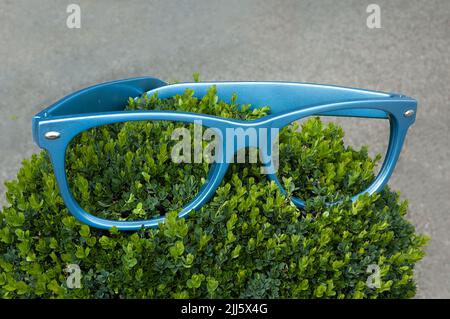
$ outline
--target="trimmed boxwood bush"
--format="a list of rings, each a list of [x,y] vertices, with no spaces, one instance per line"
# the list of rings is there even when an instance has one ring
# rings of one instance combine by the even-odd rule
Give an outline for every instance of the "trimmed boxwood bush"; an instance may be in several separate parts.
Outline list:
[[[426,237],[416,234],[414,228],[405,218],[407,203],[399,200],[399,194],[386,188],[379,194],[362,196],[352,204],[348,196],[364,188],[371,179],[377,159],[370,159],[365,148],[356,150],[344,145],[342,129],[333,123],[325,125],[317,117],[304,122],[301,132],[295,125],[282,130],[280,137],[280,173],[288,194],[282,195],[275,184],[262,175],[258,164],[233,164],[212,200],[198,211],[192,213],[185,219],[178,219],[175,212],[201,187],[209,167],[207,163],[175,165],[168,158],[166,145],[176,124],[135,122],[93,129],[74,138],[66,154],[69,182],[75,196],[85,208],[99,216],[123,220],[131,220],[165,214],[168,218],[159,228],[130,232],[107,231],[95,229],[80,223],[67,211],[59,194],[48,156],[44,151],[24,161],[16,179],[6,183],[8,205],[0,213],[0,295],[4,298],[345,298],[402,298],[415,296],[415,285],[413,274],[414,264],[422,258]],[[157,109],[199,112],[232,118],[253,119],[266,115],[271,110],[267,107],[252,110],[248,105],[227,104],[218,100],[213,87],[200,101],[188,89],[183,95],[162,101],[156,96],[130,100],[127,109]],[[68,288],[66,266],[77,263],[81,270],[81,288]],[[370,264],[380,267],[380,288],[371,288],[366,283]],[[306,208],[300,211],[288,199],[295,195],[307,200]],[[325,201],[338,198],[344,200],[336,206],[327,206]]]

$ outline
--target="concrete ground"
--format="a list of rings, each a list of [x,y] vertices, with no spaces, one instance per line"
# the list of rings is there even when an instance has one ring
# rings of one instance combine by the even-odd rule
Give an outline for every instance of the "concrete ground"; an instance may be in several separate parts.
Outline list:
[[[409,132],[404,149],[390,185],[410,201],[409,218],[419,231],[432,237],[425,259],[417,266],[418,297],[450,298],[450,106],[449,90],[450,76],[450,0],[344,1],[249,1],[245,0],[211,1],[160,1],[132,0],[128,1],[46,0],[0,0],[0,183],[0,199],[4,203],[3,182],[14,177],[23,159],[37,151],[31,139],[31,117],[35,112],[71,92],[102,81],[145,75],[155,76],[168,81],[190,81],[192,72],[200,72],[202,80],[279,80],[323,83],[399,92],[416,98],[420,102],[417,122]],[[381,29],[369,29],[366,25],[366,7],[374,1],[381,7]],[[81,29],[68,29],[66,8],[71,2],[81,5]]]

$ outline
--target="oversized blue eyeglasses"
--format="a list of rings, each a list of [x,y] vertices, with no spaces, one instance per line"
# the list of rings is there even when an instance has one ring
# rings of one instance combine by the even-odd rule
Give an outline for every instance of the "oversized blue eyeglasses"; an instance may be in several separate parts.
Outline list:
[[[97,217],[84,210],[75,199],[70,190],[66,174],[65,155],[69,142],[76,136],[82,132],[95,127],[108,124],[132,121],[172,121],[190,123],[201,121],[203,126],[221,131],[223,146],[227,145],[227,129],[245,129],[254,128],[256,132],[267,131],[266,144],[251,145],[250,141],[243,147],[258,147],[263,154],[270,154],[274,138],[273,129],[280,129],[298,120],[312,115],[388,119],[390,124],[390,137],[385,159],[378,174],[371,184],[362,192],[353,196],[353,200],[363,193],[379,192],[387,182],[393,171],[401,151],[408,128],[415,122],[417,103],[414,99],[402,95],[327,85],[281,82],[229,82],[185,83],[169,85],[159,79],[148,77],[142,77],[103,83],[82,90],[69,95],[35,115],[32,120],[33,138],[38,145],[49,153],[61,195],[69,211],[80,221],[96,228],[108,229],[114,226],[121,230],[137,230],[143,227],[156,227],[165,220],[163,216],[146,220],[124,221],[113,221]],[[250,104],[254,108],[266,105],[270,106],[270,114],[257,120],[246,121],[222,118],[214,116],[184,112],[151,110],[123,111],[129,97],[138,97],[145,93],[152,95],[156,92],[161,99],[169,98],[182,93],[188,88],[193,90],[195,97],[201,98],[212,85],[216,86],[218,99],[230,103],[236,93],[237,103]],[[220,184],[229,166],[227,158],[223,158],[212,165],[205,183],[191,202],[184,206],[178,215],[184,217],[193,210],[197,210],[211,198]],[[272,180],[286,193],[273,168],[270,159],[266,162],[268,171],[267,177]],[[299,207],[304,207],[305,202],[299,198],[292,197],[292,202]],[[222,156],[234,156],[239,149],[236,145],[231,152],[221,152]]]

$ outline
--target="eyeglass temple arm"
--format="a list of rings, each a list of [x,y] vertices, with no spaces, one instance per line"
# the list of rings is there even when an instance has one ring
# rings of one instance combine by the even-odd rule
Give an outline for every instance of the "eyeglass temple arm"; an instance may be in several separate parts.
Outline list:
[[[334,86],[304,83],[274,82],[204,82],[202,83],[182,83],[164,86],[147,92],[150,96],[156,93],[160,99],[169,98],[178,94],[183,94],[186,89],[192,89],[195,97],[202,98],[207,92],[210,87],[214,85],[216,88],[216,93],[219,99],[227,103],[231,103],[235,97],[235,103],[241,104],[250,104],[252,108],[256,108],[269,105],[271,114],[280,114],[291,111],[302,109],[311,106],[343,102],[393,98],[397,98],[401,96],[397,94]],[[388,116],[385,111],[372,109],[349,109],[322,113],[316,115],[374,118],[386,119]]]
[[[164,81],[151,77],[141,77],[108,82],[103,83],[80,90],[67,96],[53,104],[36,115],[37,117],[57,116],[72,115],[77,114],[106,112],[123,110],[129,98],[138,96],[150,90],[167,85]]]

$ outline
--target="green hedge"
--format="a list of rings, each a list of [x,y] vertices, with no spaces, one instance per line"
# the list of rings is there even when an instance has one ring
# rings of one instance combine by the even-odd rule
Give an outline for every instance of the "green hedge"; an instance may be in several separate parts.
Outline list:
[[[59,194],[48,156],[44,151],[24,161],[16,179],[6,183],[8,205],[0,213],[0,293],[3,298],[185,298],[402,298],[415,296],[413,266],[425,255],[420,248],[426,244],[427,238],[416,234],[414,228],[405,218],[408,203],[399,201],[399,195],[386,188],[381,194],[362,197],[352,204],[348,196],[364,188],[372,178],[376,159],[369,158],[366,148],[356,150],[344,145],[342,129],[334,124],[324,125],[317,117],[304,123],[300,133],[295,126],[284,129],[280,137],[280,174],[289,194],[283,197],[274,183],[268,182],[257,164],[233,164],[213,199],[200,210],[189,215],[187,219],[176,219],[176,212],[200,187],[209,168],[209,164],[178,165],[170,162],[165,145],[170,144],[170,134],[176,126],[168,123],[129,123],[94,129],[75,138],[67,153],[68,178],[74,194],[83,207],[102,217],[127,220],[165,214],[168,220],[157,229],[133,232],[103,231],[82,224],[69,214]],[[129,101],[128,109],[175,109],[241,119],[256,119],[271,111],[267,107],[254,110],[218,101],[213,87],[204,98],[198,101],[188,89],[184,95],[161,101],[157,96]],[[81,270],[81,288],[69,288],[66,281],[68,264],[78,264]],[[381,284],[380,288],[371,288],[366,284],[368,267],[373,264],[380,268]],[[288,201],[292,194],[307,199],[306,210],[299,210]],[[344,197],[342,204],[327,207],[325,201]]]

